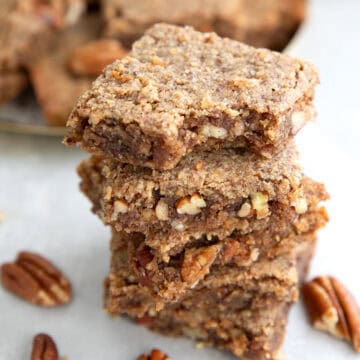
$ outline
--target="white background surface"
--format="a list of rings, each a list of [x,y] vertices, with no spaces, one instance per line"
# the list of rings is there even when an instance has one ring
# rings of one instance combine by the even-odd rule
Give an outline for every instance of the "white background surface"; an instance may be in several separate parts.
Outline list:
[[[77,149],[68,150],[55,139],[0,134],[0,210],[7,216],[0,226],[0,263],[13,259],[19,250],[28,249],[45,254],[70,276],[74,287],[74,301],[67,307],[49,310],[32,306],[0,290],[0,360],[29,360],[32,336],[38,332],[47,332],[54,337],[62,355],[67,355],[69,360],[101,359],[114,360],[133,360],[141,352],[156,346],[165,350],[175,359],[232,359],[230,355],[211,349],[195,350],[193,342],[187,340],[164,338],[122,319],[111,320],[102,311],[102,281],[108,270],[108,246],[109,232],[89,210],[90,204],[78,190],[78,180],[74,168],[83,156]],[[298,138],[306,173],[326,183],[332,199],[328,204],[331,221],[327,228],[321,232],[318,251],[314,260],[311,275],[331,273],[342,279],[360,301],[360,238],[358,228],[360,221],[360,112],[359,103],[360,73],[359,68],[360,46],[360,0],[314,0],[311,6],[308,22],[289,49],[291,53],[311,60],[319,66],[322,82],[317,93],[318,120],[302,132]],[[301,304],[296,304],[291,312],[284,350],[290,360],[334,360],[359,358],[348,345],[312,329],[308,324]]]

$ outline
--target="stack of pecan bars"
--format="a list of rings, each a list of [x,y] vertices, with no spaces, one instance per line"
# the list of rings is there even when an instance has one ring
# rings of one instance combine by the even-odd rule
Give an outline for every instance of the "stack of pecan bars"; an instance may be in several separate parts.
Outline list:
[[[94,155],[80,164],[81,188],[92,202],[94,211],[104,222],[112,227],[111,254],[111,269],[106,281],[105,306],[110,315],[126,314],[151,329],[169,334],[190,336],[204,343],[229,350],[243,359],[277,359],[280,353],[289,308],[298,298],[298,288],[305,276],[314,250],[317,230],[327,222],[326,210],[319,204],[329,197],[322,185],[304,176],[298,161],[298,153],[292,138],[314,115],[312,100],[318,77],[314,67],[309,63],[267,50],[253,48],[229,39],[223,39],[212,33],[199,33],[190,28],[158,24],[149,29],[134,45],[130,55],[110,65],[81,98],[68,121],[69,134],[65,142],[78,145]]]

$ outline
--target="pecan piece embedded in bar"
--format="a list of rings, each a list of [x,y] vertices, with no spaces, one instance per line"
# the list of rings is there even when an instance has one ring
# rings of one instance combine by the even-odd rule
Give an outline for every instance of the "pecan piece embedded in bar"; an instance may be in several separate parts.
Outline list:
[[[183,262],[181,268],[181,274],[183,281],[189,283],[191,287],[193,287],[210,272],[210,268],[214,261],[215,261],[216,257],[221,249],[221,245],[210,245],[212,246],[198,248],[194,248],[186,250]]]
[[[137,283],[131,276],[131,271],[126,260],[128,248],[120,246],[113,247],[111,270],[106,285],[106,309],[112,315],[127,314],[139,323],[153,330],[170,335],[184,335],[210,345],[229,350],[244,360],[263,359],[277,359],[284,336],[287,314],[291,303],[297,299],[299,282],[304,278],[315,244],[314,234],[310,234],[308,238],[291,251],[272,260],[263,259],[249,268],[228,265],[224,266],[213,265],[209,274],[197,283],[195,288],[186,290],[181,299],[160,302],[152,290]],[[204,248],[200,248],[199,252],[204,254]],[[146,354],[142,359],[149,359]],[[208,250],[213,251],[212,244]]]
[[[236,229],[242,229],[245,233],[255,227],[259,228],[258,224],[265,224],[269,222],[270,217],[279,212],[281,208],[286,209],[286,215],[295,218],[307,211],[308,204],[303,192],[302,170],[298,161],[298,153],[292,141],[286,148],[271,158],[263,158],[249,151],[238,151],[234,149],[223,149],[211,152],[201,152],[187,156],[172,170],[161,171],[138,167],[119,162],[115,159],[98,157],[94,156],[82,162],[77,169],[82,179],[81,188],[93,203],[93,210],[106,223],[114,227],[117,231],[138,232],[158,234],[162,232],[172,232],[175,238],[183,234],[223,232],[229,234]]]

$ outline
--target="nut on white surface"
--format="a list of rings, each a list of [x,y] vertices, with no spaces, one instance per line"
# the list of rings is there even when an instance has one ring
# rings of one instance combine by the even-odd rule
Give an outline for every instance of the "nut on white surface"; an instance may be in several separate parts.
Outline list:
[[[338,338],[346,340],[352,343],[353,347],[356,352],[360,352],[360,307],[355,298],[345,286],[337,279],[331,276],[319,276],[304,285],[302,290],[304,301],[308,311],[312,325],[319,330],[327,332]]]

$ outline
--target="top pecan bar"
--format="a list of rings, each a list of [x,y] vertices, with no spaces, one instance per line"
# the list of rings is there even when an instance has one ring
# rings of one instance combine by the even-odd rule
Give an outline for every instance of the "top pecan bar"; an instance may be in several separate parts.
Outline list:
[[[246,147],[267,156],[273,154],[276,149],[282,147],[314,114],[312,101],[315,87],[318,82],[317,72],[311,64],[282,54],[263,49],[256,49],[226,38],[222,39],[213,33],[200,33],[189,27],[179,27],[157,23],[134,46],[129,56],[110,65],[78,102],[68,122],[69,134],[66,140],[67,144],[76,143],[89,152],[111,156],[121,161],[157,169],[171,169],[188,153],[227,147]]]

